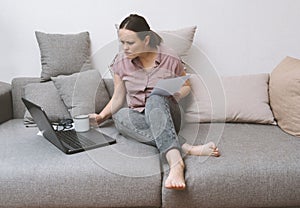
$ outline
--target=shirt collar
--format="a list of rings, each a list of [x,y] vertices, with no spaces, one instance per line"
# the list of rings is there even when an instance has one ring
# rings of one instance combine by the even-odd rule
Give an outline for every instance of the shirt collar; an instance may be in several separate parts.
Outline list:
[[[155,67],[156,67],[161,63],[162,57],[161,50],[160,46],[157,46],[157,52],[158,54],[155,60]],[[135,58],[131,60],[132,64],[139,67],[139,68],[143,68],[143,67],[139,59],[138,58],[137,56],[136,58]]]

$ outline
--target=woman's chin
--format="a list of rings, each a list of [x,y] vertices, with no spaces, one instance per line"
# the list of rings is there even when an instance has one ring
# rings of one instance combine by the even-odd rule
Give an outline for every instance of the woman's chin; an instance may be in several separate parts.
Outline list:
[[[136,55],[135,54],[131,54],[125,53],[125,54],[128,59],[132,59],[136,58]]]

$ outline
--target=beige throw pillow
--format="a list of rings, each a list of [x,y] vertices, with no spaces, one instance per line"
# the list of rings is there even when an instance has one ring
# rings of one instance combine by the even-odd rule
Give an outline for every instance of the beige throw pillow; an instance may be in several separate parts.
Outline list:
[[[189,51],[192,46],[194,40],[194,36],[197,28],[197,26],[188,26],[186,27],[173,30],[163,30],[155,31],[163,40],[162,44],[163,44],[169,48],[173,49],[181,58],[187,55]],[[119,24],[115,24],[115,27],[118,32],[119,26]],[[121,44],[120,46],[119,50],[121,50]]]
[[[288,133],[300,137],[300,60],[291,57],[287,57],[272,71],[270,78],[270,103],[276,120],[278,124],[281,129]]]
[[[268,88],[269,74],[264,74],[246,75],[221,77],[221,81],[223,86],[223,92],[219,92],[220,98],[214,96],[218,94],[215,92],[210,92],[207,87],[208,83],[199,76],[193,73],[190,80],[192,85],[192,92],[187,99],[186,113],[185,117],[187,122],[234,122],[251,123],[270,124],[274,123],[274,118],[269,105]],[[221,98],[223,93],[223,100]]]
[[[170,30],[160,31],[156,32],[163,38],[163,44],[164,44],[170,48],[171,48],[181,57],[186,56],[188,53],[192,45],[197,27],[195,26],[189,26],[191,27],[187,27],[175,30]]]

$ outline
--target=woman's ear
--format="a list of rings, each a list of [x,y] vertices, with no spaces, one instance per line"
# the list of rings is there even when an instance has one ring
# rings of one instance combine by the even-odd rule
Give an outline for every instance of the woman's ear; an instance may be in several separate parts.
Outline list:
[[[149,46],[150,40],[150,35],[146,35],[144,40],[145,44],[145,46]]]

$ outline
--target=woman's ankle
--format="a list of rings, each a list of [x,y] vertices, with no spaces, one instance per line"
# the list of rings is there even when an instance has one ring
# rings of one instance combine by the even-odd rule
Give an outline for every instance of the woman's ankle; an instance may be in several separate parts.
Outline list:
[[[180,151],[177,149],[172,149],[168,151],[166,155],[166,158],[168,162],[170,168],[172,168],[174,166],[179,165],[184,168],[185,167],[183,159],[182,159]]]
[[[182,149],[184,153],[190,155],[191,153],[192,148],[193,146],[186,143],[185,142],[182,146]]]

